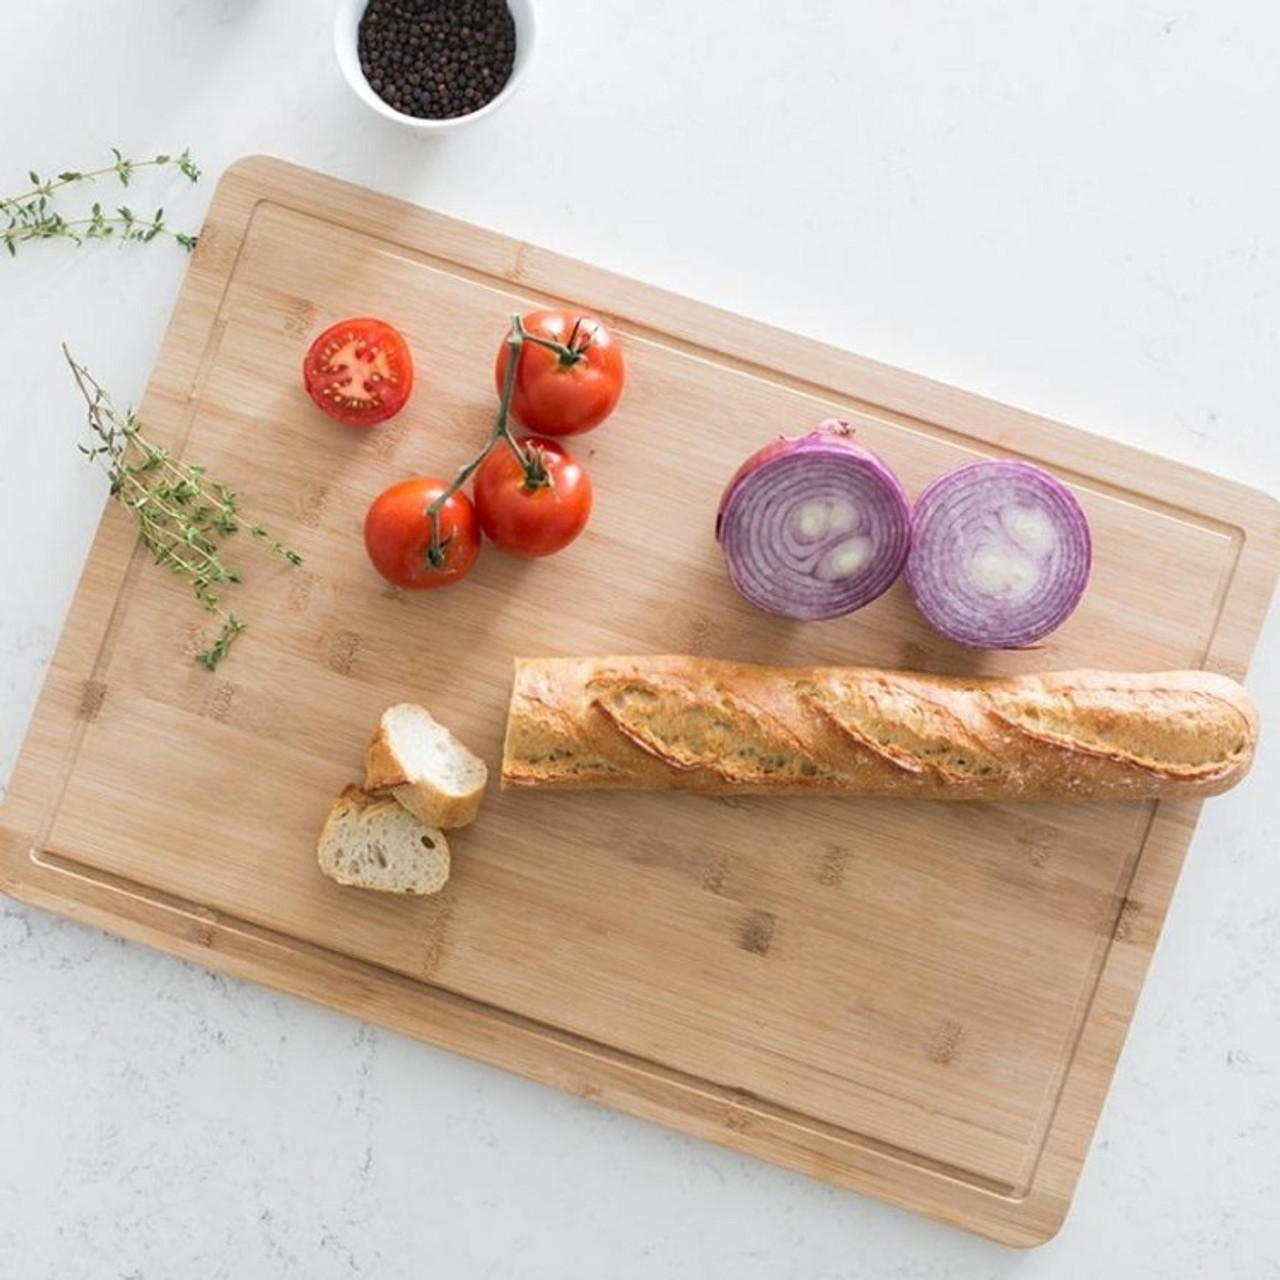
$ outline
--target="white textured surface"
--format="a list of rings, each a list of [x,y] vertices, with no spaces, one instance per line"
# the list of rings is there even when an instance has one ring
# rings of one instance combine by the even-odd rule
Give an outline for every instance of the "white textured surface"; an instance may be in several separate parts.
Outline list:
[[[1280,178],[1273,123],[1280,115],[1280,11],[1265,0],[1076,0],[1075,4],[736,0],[542,1],[539,56],[515,104],[474,131],[435,141],[402,135],[347,97],[329,47],[330,11],[320,0],[97,0],[92,5],[5,5],[5,72],[0,78],[0,193],[15,193],[29,168],[87,167],[113,144],[135,154],[190,145],[208,175],[198,188],[150,186],[178,225],[197,226],[220,170],[243,153],[266,150],[692,296],[1280,492]],[[1273,1197],[1280,1143],[1280,899],[1277,751],[1269,742],[1249,783],[1206,807],[1068,1225],[1049,1246],[1024,1255],[608,1111],[0,899],[0,1276],[152,1280],[168,1277],[892,1277],[901,1280],[1073,1280],[1077,1277],[1280,1277],[1280,1220]],[[8,779],[100,508],[103,488],[75,452],[81,415],[57,345],[64,338],[122,401],[140,396],[185,266],[176,248],[72,250],[52,242],[0,261],[0,781]],[[1268,720],[1280,717],[1280,622],[1274,608],[1248,681]]]

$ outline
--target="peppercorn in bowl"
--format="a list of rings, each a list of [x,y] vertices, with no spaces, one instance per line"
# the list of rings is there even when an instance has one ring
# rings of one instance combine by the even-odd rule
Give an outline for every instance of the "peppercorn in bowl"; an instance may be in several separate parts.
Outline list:
[[[334,23],[335,48],[340,69],[357,97],[383,117],[425,132],[447,131],[489,115],[514,93],[529,63],[533,45],[534,19],[532,0],[339,0]]]

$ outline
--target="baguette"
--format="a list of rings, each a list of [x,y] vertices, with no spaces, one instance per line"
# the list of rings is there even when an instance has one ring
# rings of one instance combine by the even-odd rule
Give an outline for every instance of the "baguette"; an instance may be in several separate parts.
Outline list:
[[[348,785],[334,801],[324,821],[317,843],[317,859],[322,872],[341,885],[404,895],[429,895],[442,890],[450,875],[450,850],[443,832],[420,821],[390,795],[371,795],[358,786]]]
[[[477,816],[487,784],[488,772],[484,761],[474,754],[424,708],[411,703],[399,703],[386,708],[366,749],[364,789],[371,792],[388,791],[406,808],[428,826],[450,829],[469,825]]]
[[[961,677],[849,667],[768,667],[697,657],[669,656],[517,659],[505,735],[501,782],[504,787],[671,790],[710,794],[808,794],[970,800],[1118,800],[1219,794],[1242,780],[1252,762],[1258,731],[1258,713],[1242,686],[1225,676],[1203,671],[1122,673],[1082,670],[1018,677]]]

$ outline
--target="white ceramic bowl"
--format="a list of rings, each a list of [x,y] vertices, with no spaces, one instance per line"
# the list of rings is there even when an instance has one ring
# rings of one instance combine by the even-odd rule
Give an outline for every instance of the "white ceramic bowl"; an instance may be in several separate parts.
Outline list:
[[[488,116],[497,110],[515,93],[524,77],[533,54],[535,25],[533,0],[506,0],[515,25],[515,48],[514,63],[509,79],[497,95],[480,108],[464,115],[439,119],[417,117],[398,111],[382,99],[370,86],[361,69],[358,52],[358,31],[361,18],[369,0],[338,0],[334,22],[335,53],[344,77],[357,98],[384,118],[424,133],[449,132]]]

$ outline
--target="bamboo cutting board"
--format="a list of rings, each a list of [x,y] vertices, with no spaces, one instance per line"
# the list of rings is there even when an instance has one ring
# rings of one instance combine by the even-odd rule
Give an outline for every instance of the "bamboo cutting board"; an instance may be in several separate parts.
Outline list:
[[[263,157],[240,162],[221,181],[141,408],[150,430],[239,492],[245,509],[305,557],[297,570],[246,546],[234,604],[249,628],[213,674],[191,661],[209,635],[186,587],[138,554],[127,518],[107,509],[4,804],[0,889],[230,973],[278,987],[682,1130],[1020,1246],[1046,1240],[1064,1217],[1199,810],[1195,803],[1015,806],[645,795],[491,793],[478,823],[456,835],[453,878],[437,898],[401,901],[339,888],[318,873],[313,843],[332,796],[359,775],[365,739],[387,703],[420,699],[497,769],[513,655],[690,652],[772,663],[853,663],[987,673],[1087,665],[1131,670],[1204,665],[1242,677],[1280,562],[1278,506],[1265,495]],[[1039,651],[974,656],[935,638],[915,615],[901,585],[851,619],[797,626],[753,612],[728,586],[711,530],[719,490],[744,456],[773,435],[804,432],[826,416],[842,417],[897,469],[911,495],[948,466],[994,452],[1040,460],[1073,485],[1094,526],[1096,573],[1080,610]],[[525,564],[489,549],[461,587],[417,596],[388,589],[366,563],[359,533],[368,502],[387,484],[414,473],[453,474],[487,433],[496,404],[491,364],[512,312],[560,300],[597,310],[618,330],[630,365],[627,392],[614,418],[576,444],[596,483],[596,511],[586,535],[558,558]],[[304,397],[298,371],[308,341],[331,320],[378,313],[408,334],[420,368],[416,393],[400,419],[366,434],[331,424]]]

